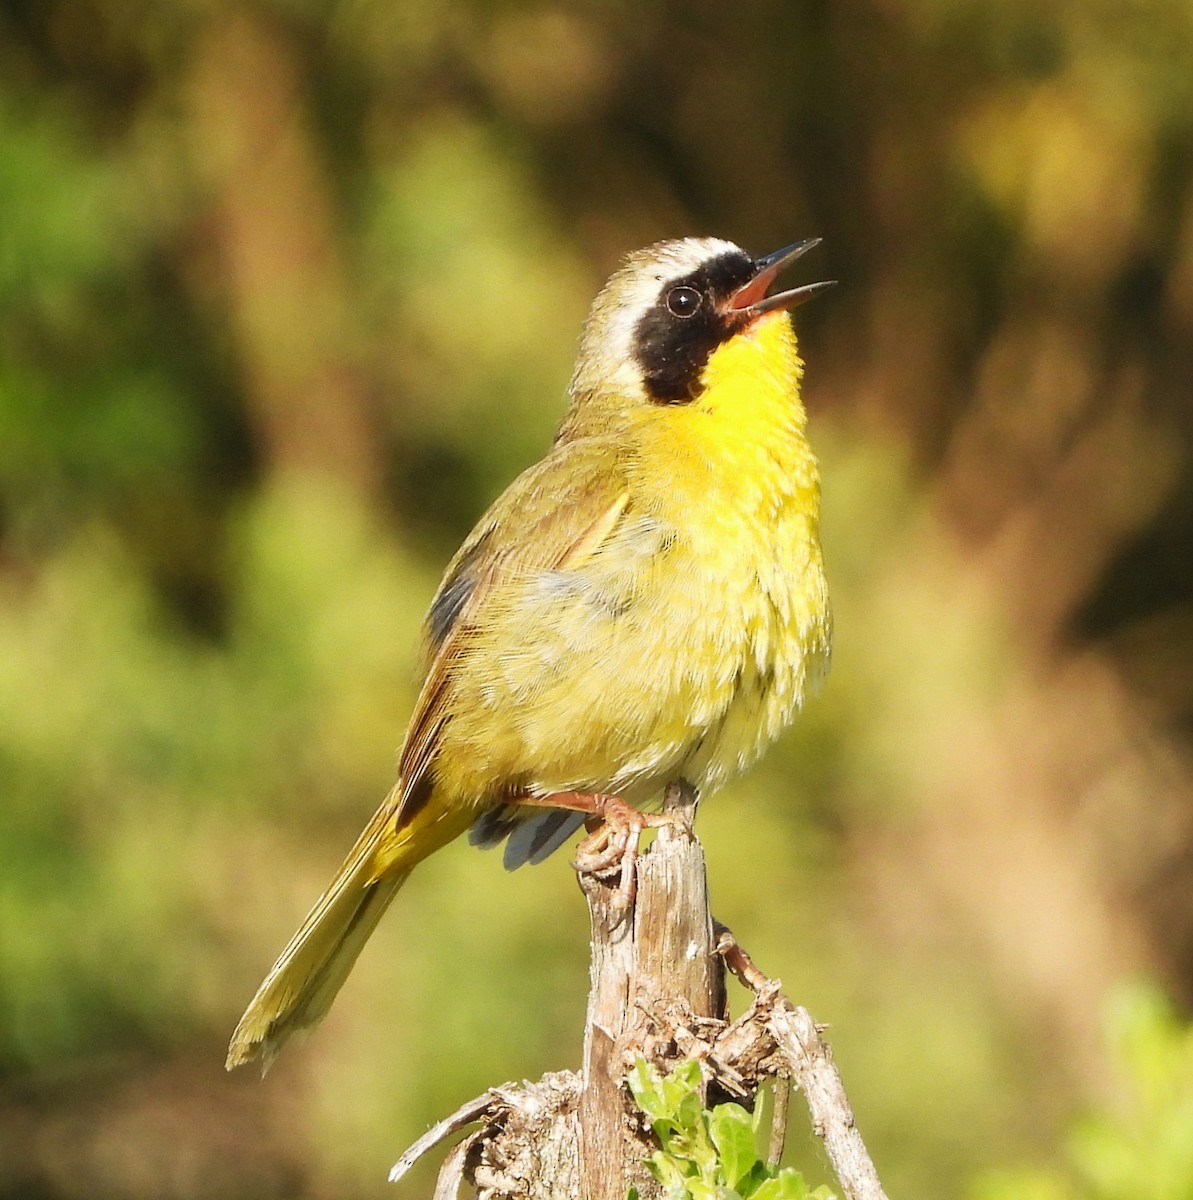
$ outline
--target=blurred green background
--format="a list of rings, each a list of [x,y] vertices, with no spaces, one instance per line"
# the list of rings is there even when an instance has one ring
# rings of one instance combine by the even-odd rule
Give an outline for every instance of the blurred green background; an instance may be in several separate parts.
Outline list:
[[[587,963],[585,910],[564,856],[511,877],[495,857],[454,845],[416,872],[318,1035],[285,1053],[267,1079],[223,1072],[224,1045],[245,1002],[387,788],[410,701],[419,623],[445,560],[490,498],[549,444],[585,308],[622,253],[660,237],[713,233],[760,253],[813,233],[826,238],[800,279],[839,277],[839,289],[799,312],[813,434],[825,464],[825,541],[837,613],[835,669],[823,696],[761,768],[703,808],[715,910],[795,999],[824,1021],[891,1195],[1060,1197],[1073,1116],[1096,1109],[1128,1119],[1134,1091],[1101,1027],[1123,980],[1146,976],[1175,1004],[1141,1061],[1171,1060],[1193,987],[1193,13],[1187,0],[615,0],[586,4],[416,0],[183,0],[1,0],[0,5],[0,1198],[340,1197],[388,1194],[385,1169],[427,1124],[491,1084],[578,1064]],[[1193,1068],[1168,1107],[1193,1111]],[[1183,1185],[1131,1195],[1193,1196],[1192,1166]]]

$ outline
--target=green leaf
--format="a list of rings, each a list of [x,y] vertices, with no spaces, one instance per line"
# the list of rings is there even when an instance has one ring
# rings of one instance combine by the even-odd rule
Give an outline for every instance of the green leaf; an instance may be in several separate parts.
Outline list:
[[[751,1195],[750,1200],[809,1200],[810,1193],[801,1174],[792,1168],[784,1168],[775,1176],[761,1184]],[[818,1189],[813,1195],[825,1193],[827,1200],[831,1200],[831,1194],[825,1189]]]
[[[660,1151],[654,1153],[648,1157],[645,1164],[655,1178],[669,1191],[673,1190],[683,1195],[688,1174],[676,1159],[664,1152]]]
[[[703,1080],[702,1070],[698,1061],[694,1059],[688,1059],[678,1064],[669,1077],[671,1082],[681,1086],[687,1092],[692,1092],[699,1089]]]
[[[737,1190],[745,1200],[752,1200],[760,1186],[774,1177],[775,1173],[764,1161],[758,1159],[746,1176],[737,1183]]]
[[[685,1181],[686,1191],[691,1200],[730,1200],[725,1194],[724,1189],[715,1183],[705,1181],[698,1178],[693,1178]]]
[[[676,1111],[676,1122],[680,1129],[703,1132],[703,1118],[705,1110],[698,1092],[687,1092],[679,1101]]]
[[[627,1083],[637,1105],[651,1121],[661,1120],[670,1116],[672,1112],[664,1095],[663,1082],[658,1072],[643,1059],[638,1059],[627,1077]]]
[[[758,1159],[751,1114],[738,1104],[724,1103],[713,1110],[708,1121],[711,1140],[719,1155],[724,1181],[731,1187],[737,1189],[740,1181],[748,1176]]]

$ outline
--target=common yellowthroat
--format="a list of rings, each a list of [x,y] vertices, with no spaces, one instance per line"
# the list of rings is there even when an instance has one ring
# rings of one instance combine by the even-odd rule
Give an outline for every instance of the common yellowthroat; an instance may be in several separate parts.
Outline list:
[[[612,796],[637,809],[649,808],[672,782],[706,793],[751,764],[791,719],[830,660],[831,618],[818,534],[819,468],[806,438],[800,384],[803,368],[788,310],[833,285],[825,281],[768,296],[778,273],[819,241],[810,238],[757,260],[726,240],[686,239],[656,244],[629,256],[599,294],[586,321],[569,390],[570,404],[548,455],[517,478],[482,518],[449,565],[426,619],[424,681],[400,752],[397,783],[254,996],[232,1037],[226,1066],[271,1059],[288,1036],[322,1019],[377,922],[416,863],[468,829],[479,846],[507,840],[505,866],[541,861]]]

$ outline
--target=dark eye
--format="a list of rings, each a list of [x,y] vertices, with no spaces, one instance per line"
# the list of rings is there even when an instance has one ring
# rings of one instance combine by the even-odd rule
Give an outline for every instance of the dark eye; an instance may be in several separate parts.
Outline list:
[[[675,316],[686,319],[692,317],[700,308],[702,301],[702,294],[692,287],[684,286],[678,286],[673,288],[667,293],[666,302],[668,310]]]

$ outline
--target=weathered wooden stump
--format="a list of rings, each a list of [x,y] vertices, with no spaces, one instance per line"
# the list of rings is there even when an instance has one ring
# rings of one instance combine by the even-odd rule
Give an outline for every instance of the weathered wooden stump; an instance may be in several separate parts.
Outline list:
[[[682,1059],[699,1059],[708,1083],[750,1105],[763,1085],[772,1082],[784,1102],[790,1085],[801,1091],[847,1200],[886,1200],[827,1047],[809,1014],[783,997],[777,982],[767,979],[710,913],[704,855],[692,829],[685,797],[677,791],[667,797],[677,822],[663,828],[636,863],[636,888],[627,912],[617,881],[581,875],[591,917],[592,957],[582,1070],[554,1072],[533,1083],[504,1084],[469,1102],[425,1134],[400,1159],[389,1176],[396,1182],[422,1154],[454,1134],[475,1126],[446,1156],[433,1200],[454,1200],[468,1189],[481,1200],[624,1200],[632,1185],[643,1200],[655,1200],[662,1189],[642,1164],[655,1146],[623,1082],[638,1057],[668,1071]],[[754,993],[753,1003],[735,1022],[727,1019],[725,979],[727,965]],[[776,1127],[772,1146],[780,1152],[783,1132]],[[785,1117],[786,1103],[776,1103],[779,1122]]]

